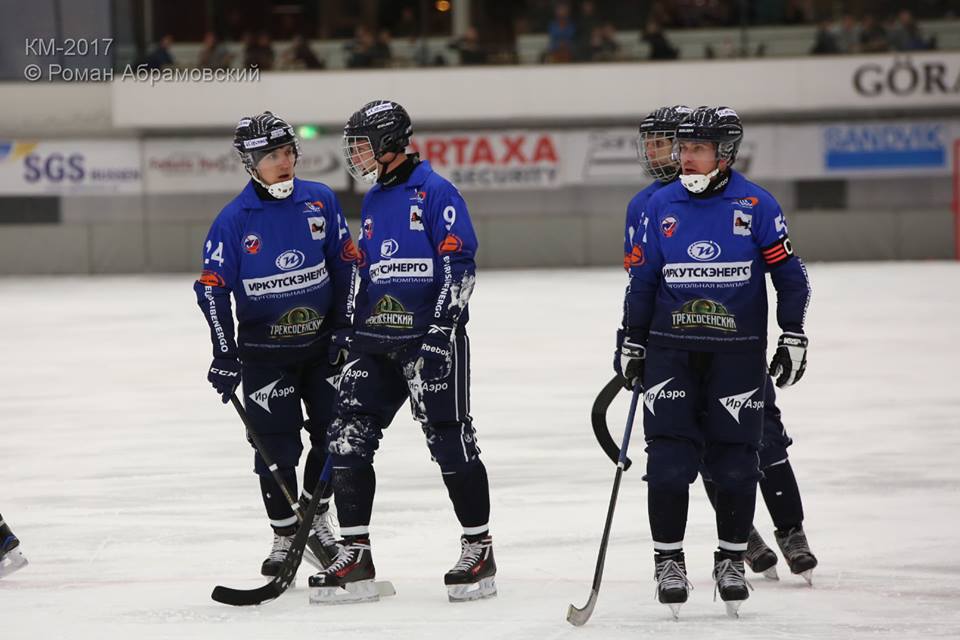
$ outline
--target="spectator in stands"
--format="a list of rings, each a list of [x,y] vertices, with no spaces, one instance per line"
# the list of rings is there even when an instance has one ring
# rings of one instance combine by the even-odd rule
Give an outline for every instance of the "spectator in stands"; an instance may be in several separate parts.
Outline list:
[[[825,20],[819,23],[815,35],[815,41],[810,54],[816,54],[830,55],[840,53],[838,45],[831,25],[829,21]]]
[[[420,35],[421,31],[421,26],[417,20],[413,8],[409,6],[402,8],[401,15],[397,22],[394,26],[393,31],[394,35],[399,38],[414,38]]]
[[[449,47],[459,52],[461,65],[479,65],[487,63],[487,54],[484,48],[480,44],[478,31],[474,26],[470,26],[461,37],[451,42]]]
[[[900,11],[889,33],[889,41],[891,48],[897,51],[907,51],[926,50],[934,48],[932,40],[924,37],[920,31],[911,11],[905,9]]]
[[[175,61],[170,50],[173,43],[173,37],[169,34],[165,34],[161,39],[156,46],[145,58],[141,66],[151,69],[160,69],[175,66]]]
[[[576,33],[576,28],[571,19],[569,5],[561,3],[556,5],[554,13],[554,18],[548,26],[548,34],[549,38],[548,49],[546,53],[546,62],[570,62],[573,58]]]
[[[372,48],[373,62],[374,66],[382,68],[391,66],[392,60],[392,53],[391,46],[392,38],[391,33],[388,29],[384,28],[379,31]]]
[[[325,63],[318,58],[309,45],[308,41],[301,35],[295,35],[292,40],[291,46],[282,53],[281,58],[280,66],[285,69],[292,70],[304,69],[311,70],[321,69],[325,68]]]
[[[228,68],[231,64],[233,56],[228,50],[226,46],[217,36],[214,32],[207,32],[204,36],[202,43],[202,48],[199,54],[197,65],[199,68],[220,69]]]
[[[596,38],[602,36],[601,24],[597,17],[594,3],[590,0],[584,0],[580,5],[576,25],[576,32],[574,40],[574,58],[579,61],[585,61],[593,59],[593,45]]]
[[[861,27],[860,40],[860,51],[865,53],[886,52],[889,48],[886,31],[883,26],[876,18],[868,14],[863,19]]]
[[[679,58],[679,52],[667,39],[659,23],[654,20],[648,20],[646,27],[641,37],[649,44],[650,48],[649,60],[672,60]]]
[[[842,18],[835,34],[835,40],[839,53],[857,53],[860,48],[860,28],[853,16],[850,14],[845,14]]]
[[[271,38],[268,32],[262,31],[256,36],[249,34],[245,37],[244,66],[248,68],[257,68],[263,71],[269,71],[273,69],[275,60],[275,55],[273,50]]]
[[[620,46],[616,39],[616,32],[615,28],[611,22],[605,22],[600,26],[594,27],[591,37],[590,59],[594,61],[614,61],[620,58]]]
[[[784,18],[784,24],[793,25],[809,24],[814,22],[814,14],[813,0],[789,0],[785,9]]]
[[[375,42],[372,33],[363,25],[358,25],[355,30],[353,40],[343,46],[348,53],[347,68],[369,68],[373,67],[375,58],[374,51]]]

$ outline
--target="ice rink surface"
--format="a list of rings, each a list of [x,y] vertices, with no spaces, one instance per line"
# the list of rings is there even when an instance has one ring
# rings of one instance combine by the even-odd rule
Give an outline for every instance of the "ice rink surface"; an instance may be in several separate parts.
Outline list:
[[[614,470],[594,442],[587,417],[593,398],[611,375],[610,364],[625,277],[619,270],[481,272],[472,304],[473,412],[491,481],[499,598],[456,606],[447,602],[441,576],[457,559],[459,531],[437,468],[430,461],[420,430],[404,408],[388,431],[377,458],[378,488],[371,533],[378,577],[394,581],[399,595],[375,604],[320,608],[307,603],[308,566],[301,569],[298,588],[261,607],[236,610],[209,600],[213,585],[255,587],[270,538],[241,424],[204,381],[210,350],[206,326],[194,301],[190,277],[1,279],[3,361],[0,373],[0,511],[18,534],[31,565],[0,581],[0,638],[13,639],[297,638],[542,639],[552,638],[881,639],[960,638],[960,382],[960,263],[811,264],[814,293],[807,326],[811,344],[806,378],[779,396],[788,430],[797,442],[790,451],[805,501],[807,534],[820,562],[811,589],[780,566],[780,583],[757,578],[740,620],[726,619],[709,577],[716,535],[710,508],[698,485],[693,488],[686,542],[687,564],[695,588],[677,623],[654,599],[651,544],[646,518],[642,439],[634,439],[635,468],[625,474],[599,603],[588,625],[577,630],[563,621],[567,604],[586,602]],[[628,403],[624,392],[608,416],[618,439]],[[772,524],[760,506],[756,525],[772,544]]]

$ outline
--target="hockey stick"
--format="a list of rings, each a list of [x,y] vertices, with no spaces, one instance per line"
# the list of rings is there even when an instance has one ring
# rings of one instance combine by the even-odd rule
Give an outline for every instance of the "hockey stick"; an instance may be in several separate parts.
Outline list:
[[[629,443],[638,401],[642,393],[641,387],[638,382],[634,387],[622,442],[619,452],[617,467],[600,546],[590,594],[587,603],[581,608],[577,608],[573,604],[569,605],[566,620],[574,626],[582,626],[588,621],[596,604],[604,567],[606,552],[621,479],[625,466],[626,454]]]
[[[290,587],[294,580],[302,559],[308,540],[313,534],[312,523],[319,506],[322,495],[329,485],[331,472],[331,458],[327,457],[319,482],[305,511],[290,548],[275,577],[265,585],[251,590],[234,589],[217,585],[211,595],[212,599],[221,603],[236,606],[258,605],[276,599]]]
[[[235,394],[231,394],[230,400],[245,426],[247,436],[250,440],[265,463],[290,506],[299,524],[303,525],[304,519],[299,501],[293,497],[279,472],[279,468],[269,455],[261,440],[254,430],[249,418],[242,404]],[[322,546],[314,537],[310,537],[307,543],[311,552],[315,555],[318,561],[323,565],[329,564],[332,560]]]
[[[616,374],[602,389],[595,400],[591,412],[591,420],[594,434],[600,446],[614,464],[618,464],[620,451],[609,432],[606,417],[607,410],[614,399],[623,387],[623,378]],[[624,471],[628,470],[632,464],[632,460],[628,457],[624,457]]]

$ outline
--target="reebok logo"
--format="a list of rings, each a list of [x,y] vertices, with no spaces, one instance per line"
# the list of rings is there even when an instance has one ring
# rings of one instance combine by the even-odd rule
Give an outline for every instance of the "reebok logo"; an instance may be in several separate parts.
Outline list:
[[[756,410],[763,409],[764,405],[764,400],[748,400],[760,388],[756,388],[752,390],[741,394],[739,394],[717,399],[739,425],[740,421],[740,411],[744,408]]]
[[[660,399],[674,400],[686,397],[686,392],[683,390],[663,390],[675,378],[671,377],[665,381],[651,387],[645,391],[643,399],[646,407],[651,414],[655,416],[655,402]]]
[[[293,385],[279,389],[274,389],[282,379],[281,377],[247,396],[268,413],[272,413],[269,404],[270,400],[274,398],[283,398],[293,394],[296,391]]]

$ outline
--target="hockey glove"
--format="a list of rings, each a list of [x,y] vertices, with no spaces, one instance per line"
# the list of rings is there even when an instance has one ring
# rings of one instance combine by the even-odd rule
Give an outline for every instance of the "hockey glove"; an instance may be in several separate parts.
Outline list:
[[[240,383],[241,379],[241,366],[239,360],[232,358],[214,358],[208,372],[207,379],[221,396],[224,404],[228,403],[232,395]]]
[[[806,355],[808,340],[804,334],[785,332],[779,337],[777,349],[770,364],[769,373],[775,381],[777,387],[785,387],[796,383],[803,375],[806,365]]]
[[[423,382],[431,382],[445,378],[450,374],[452,366],[453,338],[453,326],[433,324],[423,340],[416,358],[414,368],[420,375]]]
[[[617,347],[614,360],[614,370],[623,380],[624,387],[630,391],[636,384],[642,384],[645,360],[645,347],[638,340],[627,335],[624,329],[618,329],[617,334]]]
[[[353,328],[349,328],[338,329],[332,332],[328,352],[329,363],[336,367],[340,367],[347,361],[353,338]]]

